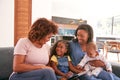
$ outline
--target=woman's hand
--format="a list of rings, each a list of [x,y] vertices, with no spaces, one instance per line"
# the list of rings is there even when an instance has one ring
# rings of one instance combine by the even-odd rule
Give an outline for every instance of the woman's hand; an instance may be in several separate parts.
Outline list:
[[[41,65],[33,64],[35,65],[31,64],[26,64],[25,61],[25,56],[23,55],[16,55],[14,56],[13,65],[13,71],[16,72],[23,72],[30,71],[34,70],[48,68],[46,69],[51,69],[54,70],[50,67],[45,65]]]
[[[102,67],[105,68],[105,64],[100,60],[91,60],[93,61],[89,61],[89,64],[92,66],[98,67]]]
[[[52,69],[53,71],[53,68],[49,66],[44,65],[40,65],[41,69]]]
[[[79,65],[77,65],[76,67],[77,69],[81,69],[83,68]]]

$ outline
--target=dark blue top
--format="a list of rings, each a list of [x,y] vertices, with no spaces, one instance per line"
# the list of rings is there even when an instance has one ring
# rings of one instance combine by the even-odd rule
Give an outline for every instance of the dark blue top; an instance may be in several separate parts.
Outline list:
[[[68,42],[70,43],[70,56],[72,60],[73,65],[75,65],[76,66],[81,60],[84,56],[85,54],[86,53],[82,51],[80,44],[76,41],[77,42],[72,41]]]

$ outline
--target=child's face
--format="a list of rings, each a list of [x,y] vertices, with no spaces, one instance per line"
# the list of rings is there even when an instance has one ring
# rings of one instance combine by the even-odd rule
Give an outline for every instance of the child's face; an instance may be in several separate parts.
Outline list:
[[[64,55],[67,51],[65,44],[61,42],[58,42],[56,49],[56,52],[58,56],[64,56]]]
[[[87,49],[87,55],[92,58],[96,57],[98,53],[97,52],[94,48],[91,48]]]

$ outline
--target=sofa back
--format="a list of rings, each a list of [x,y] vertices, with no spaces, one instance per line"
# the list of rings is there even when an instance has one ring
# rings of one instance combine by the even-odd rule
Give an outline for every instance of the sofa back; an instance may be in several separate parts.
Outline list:
[[[120,63],[111,62],[112,66],[113,72],[116,76],[120,77]]]
[[[12,72],[13,70],[12,71],[13,63],[13,55],[14,47],[4,47],[0,48],[0,80],[7,80]]]

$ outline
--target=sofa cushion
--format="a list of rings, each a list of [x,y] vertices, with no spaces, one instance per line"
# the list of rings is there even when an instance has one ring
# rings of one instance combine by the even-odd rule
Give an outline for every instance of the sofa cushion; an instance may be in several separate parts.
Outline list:
[[[0,49],[0,80],[4,80],[8,78],[9,78],[9,77],[13,70],[12,71],[13,61],[13,54],[14,48],[12,47],[3,47],[1,48]]]

